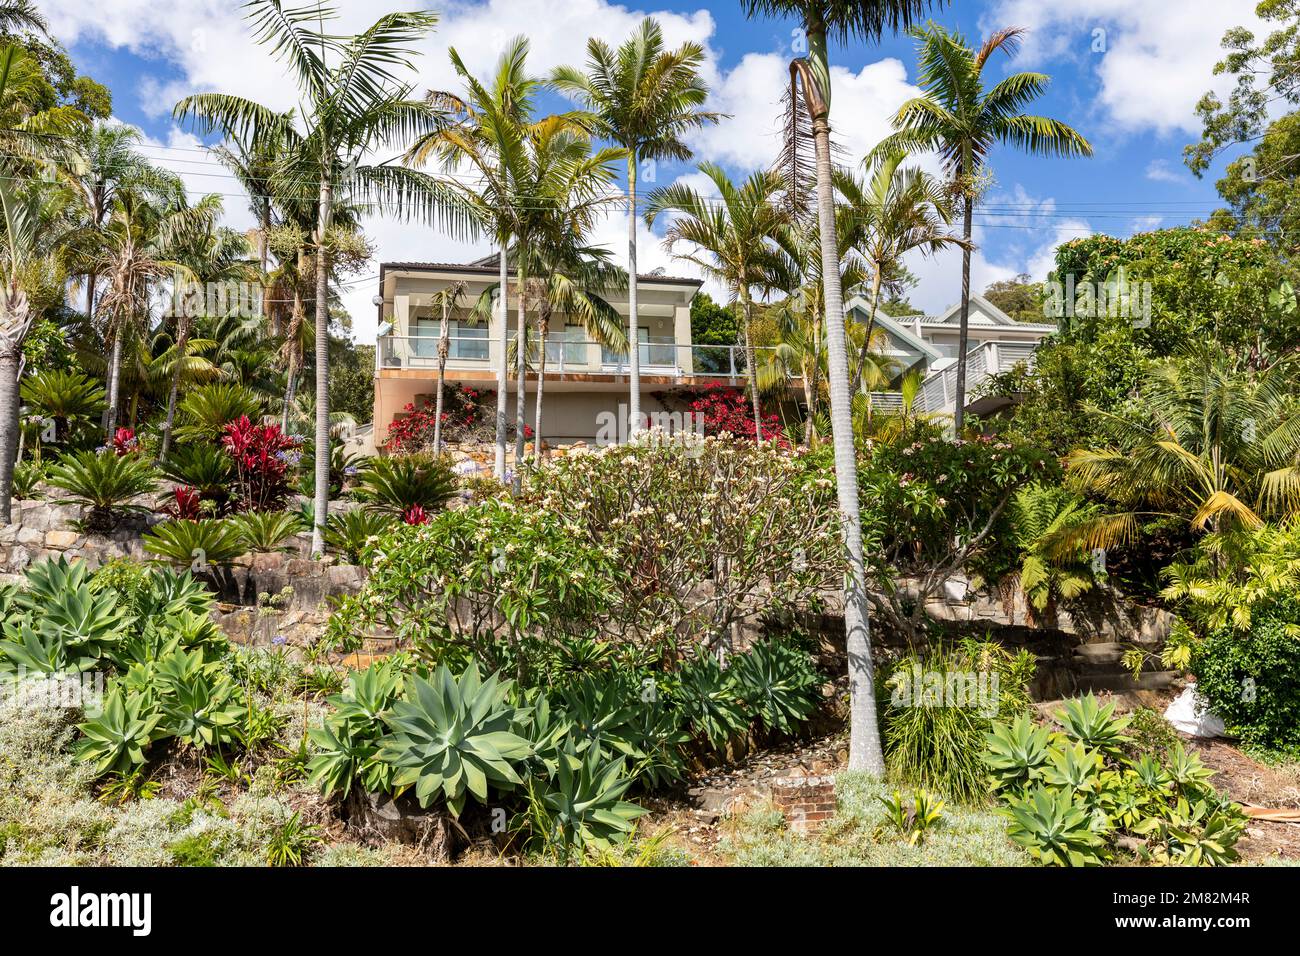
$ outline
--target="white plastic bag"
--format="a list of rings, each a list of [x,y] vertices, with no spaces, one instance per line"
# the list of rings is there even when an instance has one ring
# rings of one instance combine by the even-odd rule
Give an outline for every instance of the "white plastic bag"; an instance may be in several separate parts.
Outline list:
[[[1164,716],[1176,730],[1194,737],[1207,738],[1223,737],[1225,733],[1225,726],[1223,720],[1210,711],[1208,703],[1197,691],[1194,684],[1188,686],[1166,709]]]

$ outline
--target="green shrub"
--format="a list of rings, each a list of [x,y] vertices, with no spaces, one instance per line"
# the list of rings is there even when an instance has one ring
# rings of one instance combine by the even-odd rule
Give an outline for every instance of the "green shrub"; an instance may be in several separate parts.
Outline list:
[[[767,732],[788,735],[796,733],[816,708],[819,697],[819,677],[808,653],[780,639],[756,643],[751,649],[733,659],[730,670],[734,674],[741,701],[750,717]]]
[[[288,512],[247,512],[228,519],[245,551],[251,553],[267,553],[290,550],[286,543],[303,528],[298,515]]]
[[[12,495],[15,499],[24,500],[31,500],[37,498],[39,493],[38,488],[39,484],[47,479],[46,469],[42,463],[31,460],[18,461],[13,469],[12,486]]]
[[[715,656],[699,649],[694,657],[684,661],[675,674],[676,682],[674,696],[693,732],[714,750],[725,755],[729,744],[744,733],[749,723],[733,669],[723,669]]]
[[[181,485],[194,489],[204,501],[212,501],[219,513],[224,511],[230,496],[230,486],[235,476],[233,460],[219,445],[202,443],[176,445],[172,448],[167,459],[159,467],[165,477]]]
[[[151,462],[142,455],[118,455],[111,451],[97,452],[87,451],[63,455],[51,468],[48,481],[51,486],[70,492],[68,502],[88,507],[90,511],[85,520],[86,529],[96,533],[106,533],[112,530],[125,512],[148,510],[143,506],[131,503],[131,499],[153,492],[156,488],[156,476]]]
[[[391,515],[359,509],[353,509],[348,511],[331,513],[326,523],[325,540],[327,545],[351,564],[360,564],[371,546],[391,528],[395,520]]]
[[[371,458],[358,474],[357,497],[366,503],[371,510],[395,516],[401,516],[417,506],[430,514],[441,509],[456,493],[455,476],[446,458],[427,455],[401,455]]]
[[[78,759],[92,763],[97,774],[128,773],[144,764],[148,747],[154,738],[161,715],[155,712],[153,704],[142,695],[127,697],[119,686],[106,696],[101,714],[78,726],[84,736],[78,743],[76,751]]]
[[[566,861],[573,851],[609,851],[613,845],[626,841],[633,833],[635,820],[648,811],[622,798],[634,780],[625,773],[624,758],[604,759],[598,748],[590,748],[583,757],[570,748],[561,753],[556,772],[548,788],[538,795],[530,795],[529,827],[546,852],[555,852]]]
[[[1026,688],[1034,670],[1033,657],[1023,650],[1014,656],[992,642],[967,641],[950,647],[938,646],[925,656],[914,654],[897,660],[885,680],[881,726],[887,765],[902,780],[943,794],[954,800],[968,802],[984,798],[987,791],[984,757],[986,741],[995,717],[1014,715],[1028,706]]]
[[[1193,643],[1190,669],[1197,679],[1197,689],[1231,732],[1253,746],[1284,749],[1300,743],[1300,605],[1293,597],[1256,610],[1248,630],[1243,632],[1225,626],[1212,631],[1203,639]]]

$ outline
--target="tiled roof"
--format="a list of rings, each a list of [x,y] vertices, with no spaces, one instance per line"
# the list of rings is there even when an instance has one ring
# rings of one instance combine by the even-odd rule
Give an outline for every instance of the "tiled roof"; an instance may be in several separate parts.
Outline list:
[[[497,256],[493,254],[469,263],[431,262],[381,262],[381,271],[397,270],[470,272],[488,274],[496,274],[498,270]],[[702,284],[702,280],[688,277],[677,277],[652,273],[638,275],[641,282],[657,282],[698,286]],[[513,274],[513,270],[508,270],[508,274]]]

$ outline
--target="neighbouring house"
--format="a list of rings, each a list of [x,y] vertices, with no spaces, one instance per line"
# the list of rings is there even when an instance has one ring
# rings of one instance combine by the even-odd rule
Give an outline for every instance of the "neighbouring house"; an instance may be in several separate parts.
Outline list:
[[[445,381],[494,393],[503,356],[499,349],[496,308],[488,321],[474,321],[469,311],[482,294],[498,285],[498,262],[495,255],[470,263],[391,262],[380,265],[379,330],[376,353],[374,442],[382,448],[390,424],[412,403],[417,407],[435,396],[441,309],[434,306],[434,295],[456,282],[464,282],[463,307],[450,315],[450,348]],[[715,383],[743,385],[744,352],[738,347],[692,345],[690,307],[701,281],[656,274],[641,275],[638,285],[641,408],[646,415],[669,411],[656,396],[676,389]],[[563,315],[552,315],[546,351],[542,438],[552,444],[595,439],[611,418],[625,424],[630,390],[628,356],[602,348],[581,326],[567,324]],[[526,379],[527,423],[532,427],[537,378],[532,354]],[[512,271],[508,302],[508,331],[513,342],[518,312]],[[626,292],[603,296],[621,315],[628,316],[628,298]],[[512,362],[508,375],[513,423],[514,370]]]
[[[889,316],[877,311],[875,324],[883,334],[884,346],[876,348],[894,360],[898,380],[911,371],[918,373],[922,384],[915,403],[915,411],[950,414],[954,413],[960,316],[960,303],[937,315]],[[1021,362],[1031,366],[1038,343],[1058,330],[1054,324],[1017,322],[982,296],[971,296],[968,326],[966,412],[982,416],[996,413],[1014,402],[1014,396],[984,394],[981,387],[991,375],[1008,371]],[[900,408],[902,399],[898,392],[873,392],[872,406],[887,412]],[[848,303],[846,317],[864,324],[870,315],[870,303],[859,296]]]

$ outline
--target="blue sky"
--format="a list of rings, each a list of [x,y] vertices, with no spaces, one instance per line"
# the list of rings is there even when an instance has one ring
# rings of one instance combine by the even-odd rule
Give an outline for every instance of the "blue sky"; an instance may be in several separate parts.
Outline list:
[[[933,13],[936,20],[976,41],[995,28],[1014,25],[1028,28],[1027,40],[1015,59],[999,58],[990,65],[994,79],[1013,69],[1038,69],[1052,76],[1052,86],[1035,111],[1065,120],[1085,134],[1096,149],[1093,159],[1042,160],[999,148],[991,158],[996,181],[977,216],[975,288],[1022,271],[1042,279],[1057,242],[1094,231],[1122,235],[1206,216],[1215,205],[1214,173],[1197,182],[1182,165],[1182,149],[1199,135],[1193,105],[1205,91],[1225,84],[1210,74],[1227,27],[1254,23],[1254,0],[1181,0],[1175,17],[1164,0],[960,0]],[[452,85],[445,49],[454,44],[477,73],[486,73],[503,43],[516,32],[529,34],[537,71],[583,60],[586,37],[594,33],[617,43],[644,13],[659,16],[671,43],[690,38],[705,44],[715,107],[733,116],[695,141],[696,156],[720,162],[738,176],[767,163],[776,146],[778,103],[796,22],[748,21],[733,2],[621,5],[602,0],[489,0],[431,4],[443,17],[438,29],[422,46],[416,89]],[[37,0],[80,68],[112,88],[117,118],[143,129],[148,155],[180,172],[194,191],[224,193],[231,225],[250,224],[237,186],[202,151],[202,143],[170,121],[170,107],[181,95],[213,89],[245,95],[279,107],[293,106],[293,90],[265,49],[252,44],[236,0],[175,0],[164,8],[149,0]],[[854,161],[888,130],[888,116],[917,89],[913,41],[906,36],[834,47],[834,132]],[[480,252],[420,227],[381,219],[368,224],[381,260],[461,258]],[[958,298],[958,257],[909,263],[921,282],[910,298],[928,311],[938,311]],[[343,28],[361,29],[383,9],[427,6],[402,0],[339,0]],[[359,339],[373,334],[370,271],[353,281],[348,297]],[[646,231],[641,262],[689,274]],[[699,181],[692,164],[660,166],[655,182]],[[599,236],[617,250],[626,227],[612,219]]]

